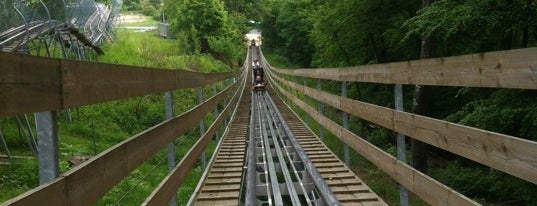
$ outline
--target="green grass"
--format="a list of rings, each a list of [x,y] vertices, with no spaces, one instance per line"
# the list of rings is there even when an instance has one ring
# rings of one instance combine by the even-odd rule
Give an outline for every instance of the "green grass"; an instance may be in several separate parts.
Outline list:
[[[215,60],[211,57],[207,55],[188,55],[186,50],[181,49],[187,47],[183,42],[173,39],[163,39],[150,32],[137,32],[122,30],[118,30],[118,39],[115,43],[105,50],[106,55],[100,56],[98,60],[102,62],[117,64],[121,64],[152,67],[168,69],[175,69],[188,70],[202,72],[215,72],[232,71],[229,67],[223,63]]]

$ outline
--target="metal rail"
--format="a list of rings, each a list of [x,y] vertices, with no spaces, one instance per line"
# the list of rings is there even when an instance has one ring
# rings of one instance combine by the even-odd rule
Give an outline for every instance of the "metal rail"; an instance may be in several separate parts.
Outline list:
[[[281,99],[273,95],[272,99],[275,105],[279,110],[282,117],[285,121],[284,127],[287,127],[289,131],[293,134],[294,138],[311,161],[312,163],[311,167],[315,169],[326,183],[328,190],[332,192],[337,200],[343,205],[355,205],[359,204],[366,205],[388,205],[376,194],[349,169],[338,157],[327,148],[324,144],[297,116]]]
[[[61,58],[66,58],[80,60],[90,60],[93,55],[87,55],[89,50],[94,50],[98,55],[103,53],[99,47],[103,45],[104,40],[111,42],[115,27],[113,25],[122,4],[122,0],[114,0],[110,1],[108,7],[104,4],[95,2],[95,0],[70,0],[67,2],[64,0],[48,0],[44,2],[42,0],[30,1],[22,1],[8,0],[0,4],[0,17],[19,18],[20,22],[11,20],[0,28],[0,50],[4,52],[14,52],[39,56],[45,54],[48,58],[52,54],[56,54],[56,49],[60,48]],[[45,50],[45,53],[39,51]]]
[[[254,129],[254,118],[250,118],[249,126],[248,145],[247,152],[248,156],[247,160],[247,176],[245,201],[245,205],[252,205],[256,203],[256,190],[256,159]],[[254,114],[254,104],[250,104],[250,114]],[[254,93],[251,94],[251,99],[253,99]],[[249,170],[248,168],[253,168]]]
[[[229,132],[222,141],[222,150],[218,149],[215,160],[191,200],[194,205],[341,205],[387,205],[374,193],[331,152],[298,118],[286,105],[269,90],[265,92],[252,92],[249,101],[243,99],[238,107],[240,117],[232,121],[230,131],[237,127],[243,132],[232,134],[234,138],[230,143]],[[249,51],[248,59],[252,60],[259,53],[255,47]],[[227,151],[223,150],[225,144],[239,152],[232,155]]]
[[[302,163],[307,170],[309,174],[313,179],[314,184],[316,185],[325,201],[329,205],[340,205],[339,201],[336,198],[322,177],[315,168],[313,164],[304,151],[300,145],[296,140],[292,132],[289,128],[284,119],[281,113],[277,109],[273,109],[276,111],[275,113],[282,122],[282,130],[288,135],[289,139]],[[277,108],[272,98],[268,98],[272,107]]]

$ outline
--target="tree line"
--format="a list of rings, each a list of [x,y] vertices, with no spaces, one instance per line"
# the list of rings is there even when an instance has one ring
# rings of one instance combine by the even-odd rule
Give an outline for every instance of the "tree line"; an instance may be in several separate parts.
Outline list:
[[[259,10],[264,46],[285,56],[298,67],[340,67],[382,63],[448,56],[537,46],[537,1],[531,0],[412,0],[408,1],[386,0],[344,0],[334,1],[312,0],[268,0],[261,3]],[[416,85],[404,86],[405,111],[532,140],[537,142],[537,92],[525,90],[439,87]],[[410,164],[419,170],[430,175],[470,197],[474,198],[485,204],[512,205],[537,205],[537,199],[529,191],[537,189],[536,185],[518,179],[411,139],[409,150],[411,155]],[[393,86],[352,82],[347,95],[351,98],[393,108]],[[355,119],[351,124],[355,126],[358,134],[391,152],[395,144],[394,134],[377,127],[373,127],[367,122]],[[340,85],[336,84],[325,89],[340,94]]]

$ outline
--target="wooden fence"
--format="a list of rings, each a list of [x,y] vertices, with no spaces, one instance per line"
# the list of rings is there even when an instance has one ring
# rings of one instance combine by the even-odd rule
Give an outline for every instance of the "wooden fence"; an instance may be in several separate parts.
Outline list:
[[[87,62],[82,62],[27,56],[0,52],[0,117],[17,114],[64,109],[168,91],[205,86],[240,75],[234,83],[203,103],[173,118],[152,127],[120,143],[67,172],[48,184],[42,185],[1,204],[5,205],[40,205],[44,203],[48,205],[92,205],[99,200],[111,189],[134,170],[172,142],[178,137],[194,127],[221,102],[230,95],[234,94],[226,108],[220,114],[207,133],[200,139],[204,144],[196,143],[195,148],[202,150],[206,147],[208,139],[215,133],[230,110],[237,103],[240,89],[244,87],[246,80],[246,69],[234,72],[205,74],[185,71],[169,70]],[[190,152],[176,168],[191,168],[199,154]],[[190,164],[183,164],[186,160]],[[180,180],[185,178],[181,175]]]
[[[300,92],[314,99],[355,116],[507,173],[533,183],[537,185],[537,143],[519,138],[443,121],[362,102],[315,90],[286,80],[278,75],[286,75],[342,81],[383,83],[388,84],[417,84],[447,86],[537,89],[537,48],[524,49],[423,60],[345,68],[285,70],[273,68],[269,71],[272,85],[340,139],[407,188],[432,205],[476,205],[477,203],[400,161],[319,113],[284,89],[282,85]],[[238,72],[207,74],[192,72],[53,59],[0,53],[0,117],[18,114],[64,109],[162,92],[203,86],[237,76]],[[182,114],[146,130],[120,143],[64,174],[52,182],[38,187],[4,203],[1,205],[38,205],[45,202],[51,205],[92,205],[119,182],[156,153],[195,125],[220,102],[234,92],[232,100],[205,134],[175,169],[147,199],[145,204],[162,204],[168,200],[186,175],[185,171],[191,168],[200,151],[221,124],[225,113],[231,110],[246,82],[246,76],[243,72],[238,81],[203,103]]]
[[[294,96],[282,86],[296,91],[334,108],[410,137],[528,181],[537,184],[537,142],[426,117],[346,98],[310,88],[287,80],[279,76],[303,77],[341,81],[392,84],[417,84],[441,86],[481,87],[500,88],[537,89],[537,48],[513,50],[422,60],[344,68],[332,68],[285,70],[272,67],[269,71],[271,80],[275,88],[336,136],[408,189],[432,205],[473,205],[478,204],[435,180],[412,168],[326,117],[301,100]]]

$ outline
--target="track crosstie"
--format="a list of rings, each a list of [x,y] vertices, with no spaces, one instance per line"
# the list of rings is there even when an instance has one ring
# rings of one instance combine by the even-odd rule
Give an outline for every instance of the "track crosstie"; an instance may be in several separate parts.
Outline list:
[[[216,157],[210,168],[209,172],[204,182],[202,187],[193,203],[196,205],[236,205],[239,201],[239,197],[244,160],[246,140],[248,134],[249,112],[249,99],[243,97],[248,92],[246,88],[243,96],[239,103],[237,114],[230,124],[228,131],[223,137],[221,145],[218,149]]]
[[[235,117],[232,121],[227,132],[218,147],[213,161],[191,201],[195,205],[340,205],[388,205],[364,183],[333,153],[325,145],[297,116],[280,98],[274,95],[270,88],[265,92],[251,92],[245,88]]]
[[[294,136],[310,159],[317,170],[319,172],[341,204],[346,205],[388,205],[375,193],[344,164],[305,124],[304,122],[300,120],[294,112],[290,110],[288,106],[284,104],[281,99],[273,95],[273,99]]]

